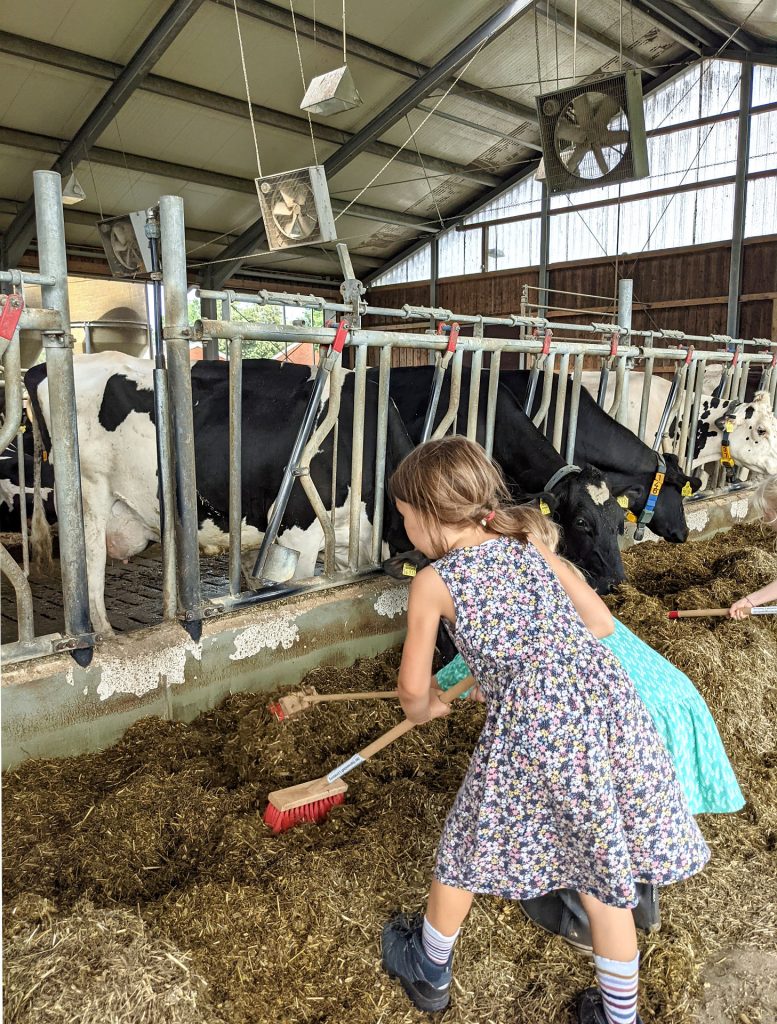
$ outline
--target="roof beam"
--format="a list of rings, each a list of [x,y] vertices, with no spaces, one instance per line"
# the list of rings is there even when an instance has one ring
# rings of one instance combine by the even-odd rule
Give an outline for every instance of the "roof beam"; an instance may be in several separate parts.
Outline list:
[[[131,96],[140,83],[200,7],[205,0],[174,0],[82,125],[51,169],[61,173],[84,157],[93,143],[103,132]],[[11,266],[15,266],[35,234],[35,218],[34,197],[29,197],[8,229],[5,238],[6,256]]]
[[[537,13],[548,18],[568,35],[574,35],[576,30],[578,37],[587,41],[601,50],[614,56],[621,55],[633,65],[651,76],[655,76],[659,73],[658,69],[652,67],[648,61],[631,46],[621,45],[618,39],[614,38],[578,19],[576,26],[574,19],[560,10],[550,10],[546,4],[542,2],[537,5]]]
[[[121,73],[122,65],[0,30],[0,51],[22,58],[106,80],[115,80]],[[249,115],[246,101],[149,73],[139,88],[144,91],[247,120]],[[489,186],[495,185],[499,178],[487,171],[469,168],[451,161],[406,148],[400,152],[397,147],[375,140],[366,151],[385,159],[395,158],[401,162],[445,175],[453,174]],[[253,103],[252,110],[256,123],[308,136],[310,129],[306,118],[292,115]],[[317,139],[341,146],[351,138],[352,134],[320,122],[313,122]]]
[[[366,147],[413,109],[448,77],[451,72],[512,24],[533,0],[510,0],[455,47],[350,139],[325,161],[324,168],[329,179],[355,159]],[[224,261],[233,256],[232,262],[225,262],[212,269],[207,276],[210,287],[217,288],[242,265],[246,253],[266,240],[263,222],[259,216],[223,254]]]
[[[719,11],[710,3],[705,0],[694,0],[691,8],[694,18],[710,28],[724,39],[746,51],[758,50],[761,44],[741,26],[739,22],[728,17],[724,13]]]
[[[256,188],[254,180],[134,154],[94,146],[90,151],[90,159],[92,163],[132,170],[141,173],[193,182],[224,190],[242,193],[256,198]],[[422,233],[435,234],[437,229],[427,218],[363,204],[353,204],[348,211],[349,215],[359,219],[407,227]],[[60,154],[67,145],[66,141],[53,137],[11,129],[0,125],[0,145],[40,152]],[[338,213],[348,205],[344,200],[332,200],[333,209]]]
[[[347,54],[413,79],[419,79],[430,70],[428,66],[354,36],[347,35]],[[482,89],[478,86],[460,79],[452,89],[452,93],[463,96],[484,107],[501,111],[519,119],[536,125],[536,111],[532,108],[516,102],[493,91]],[[238,9],[246,15],[288,31],[294,32],[294,24],[290,12],[264,0],[238,0]],[[295,13],[297,33],[341,52],[343,44],[342,31]],[[233,0],[212,0],[218,5],[233,9]],[[449,78],[442,83],[444,89],[449,87],[454,80]]]
[[[635,8],[640,9],[645,13],[661,27],[673,26],[675,31],[679,31],[683,35],[676,40],[686,45],[689,39],[703,46],[720,46],[724,41],[726,36],[718,31],[712,31],[708,26],[704,25],[688,12],[696,7],[696,0],[693,8],[681,7],[669,0],[640,0],[634,3]]]

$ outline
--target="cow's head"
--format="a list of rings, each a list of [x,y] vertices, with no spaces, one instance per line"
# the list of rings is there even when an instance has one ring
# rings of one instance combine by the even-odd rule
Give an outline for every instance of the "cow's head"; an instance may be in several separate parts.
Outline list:
[[[649,525],[651,531],[671,543],[683,543],[688,537],[688,527],[685,519],[684,498],[698,491],[702,485],[702,481],[699,477],[687,475],[680,467],[677,455],[667,452],[664,456],[666,467],[665,479],[656,503],[653,517]],[[653,478],[641,474],[638,479],[625,483],[621,480],[617,485],[617,493],[628,498],[630,508],[636,515],[643,509],[648,499]]]
[[[777,474],[777,419],[772,411],[770,394],[763,391],[757,393],[752,402],[739,404],[732,412],[732,420],[734,428],[730,433],[730,453],[737,464],[756,473],[770,475]]]
[[[554,517],[562,529],[562,551],[567,558],[581,568],[591,585],[601,594],[607,593],[616,585],[626,579],[618,543],[619,534],[623,532],[624,510],[618,502],[603,474],[593,466],[585,465],[580,472],[566,476],[554,488],[553,494],[544,494],[543,499],[550,507]]]

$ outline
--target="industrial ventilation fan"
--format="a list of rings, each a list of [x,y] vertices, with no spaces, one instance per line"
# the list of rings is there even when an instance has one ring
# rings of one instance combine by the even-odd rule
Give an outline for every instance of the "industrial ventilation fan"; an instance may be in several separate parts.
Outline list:
[[[269,249],[275,251],[305,244],[314,244],[335,240],[336,233],[324,168],[319,165],[294,170],[256,179],[256,183]]]
[[[629,71],[600,80],[579,85],[536,97],[543,155],[544,172],[550,194],[565,193],[637,179],[649,175],[640,72]]]
[[[97,225],[101,240],[113,276],[133,278],[140,274],[151,273],[152,267],[150,245],[145,233],[147,216],[146,211],[136,211],[129,214],[100,221]]]

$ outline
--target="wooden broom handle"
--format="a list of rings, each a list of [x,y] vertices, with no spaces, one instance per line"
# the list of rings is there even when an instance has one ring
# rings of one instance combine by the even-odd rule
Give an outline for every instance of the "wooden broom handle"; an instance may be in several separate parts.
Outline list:
[[[366,760],[390,744],[396,739],[413,729],[418,724],[406,719],[358,752],[361,759]],[[445,704],[449,704],[476,684],[473,676],[469,675],[451,688],[440,695],[439,699]]]
[[[728,616],[730,608],[709,608],[707,609],[699,609],[678,611],[671,617],[676,618],[696,617],[717,616]]]
[[[399,694],[397,689],[387,691],[384,690],[376,691],[349,692],[332,694],[316,694],[312,701],[315,703],[340,701],[361,700],[387,698],[397,698]]]

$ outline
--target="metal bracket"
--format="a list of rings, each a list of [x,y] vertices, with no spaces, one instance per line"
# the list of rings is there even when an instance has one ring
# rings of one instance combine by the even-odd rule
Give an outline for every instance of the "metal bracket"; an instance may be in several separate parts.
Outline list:
[[[166,340],[176,340],[181,338],[190,339],[194,336],[192,330],[188,324],[180,326],[165,326],[163,329],[163,338]]]
[[[89,649],[94,647],[99,638],[99,634],[92,632],[73,636],[64,637],[52,643],[52,651],[55,653],[64,653],[76,650]]]
[[[75,340],[71,334],[61,331],[53,332],[45,330],[42,334],[43,345],[44,349],[63,349],[72,348]]]

